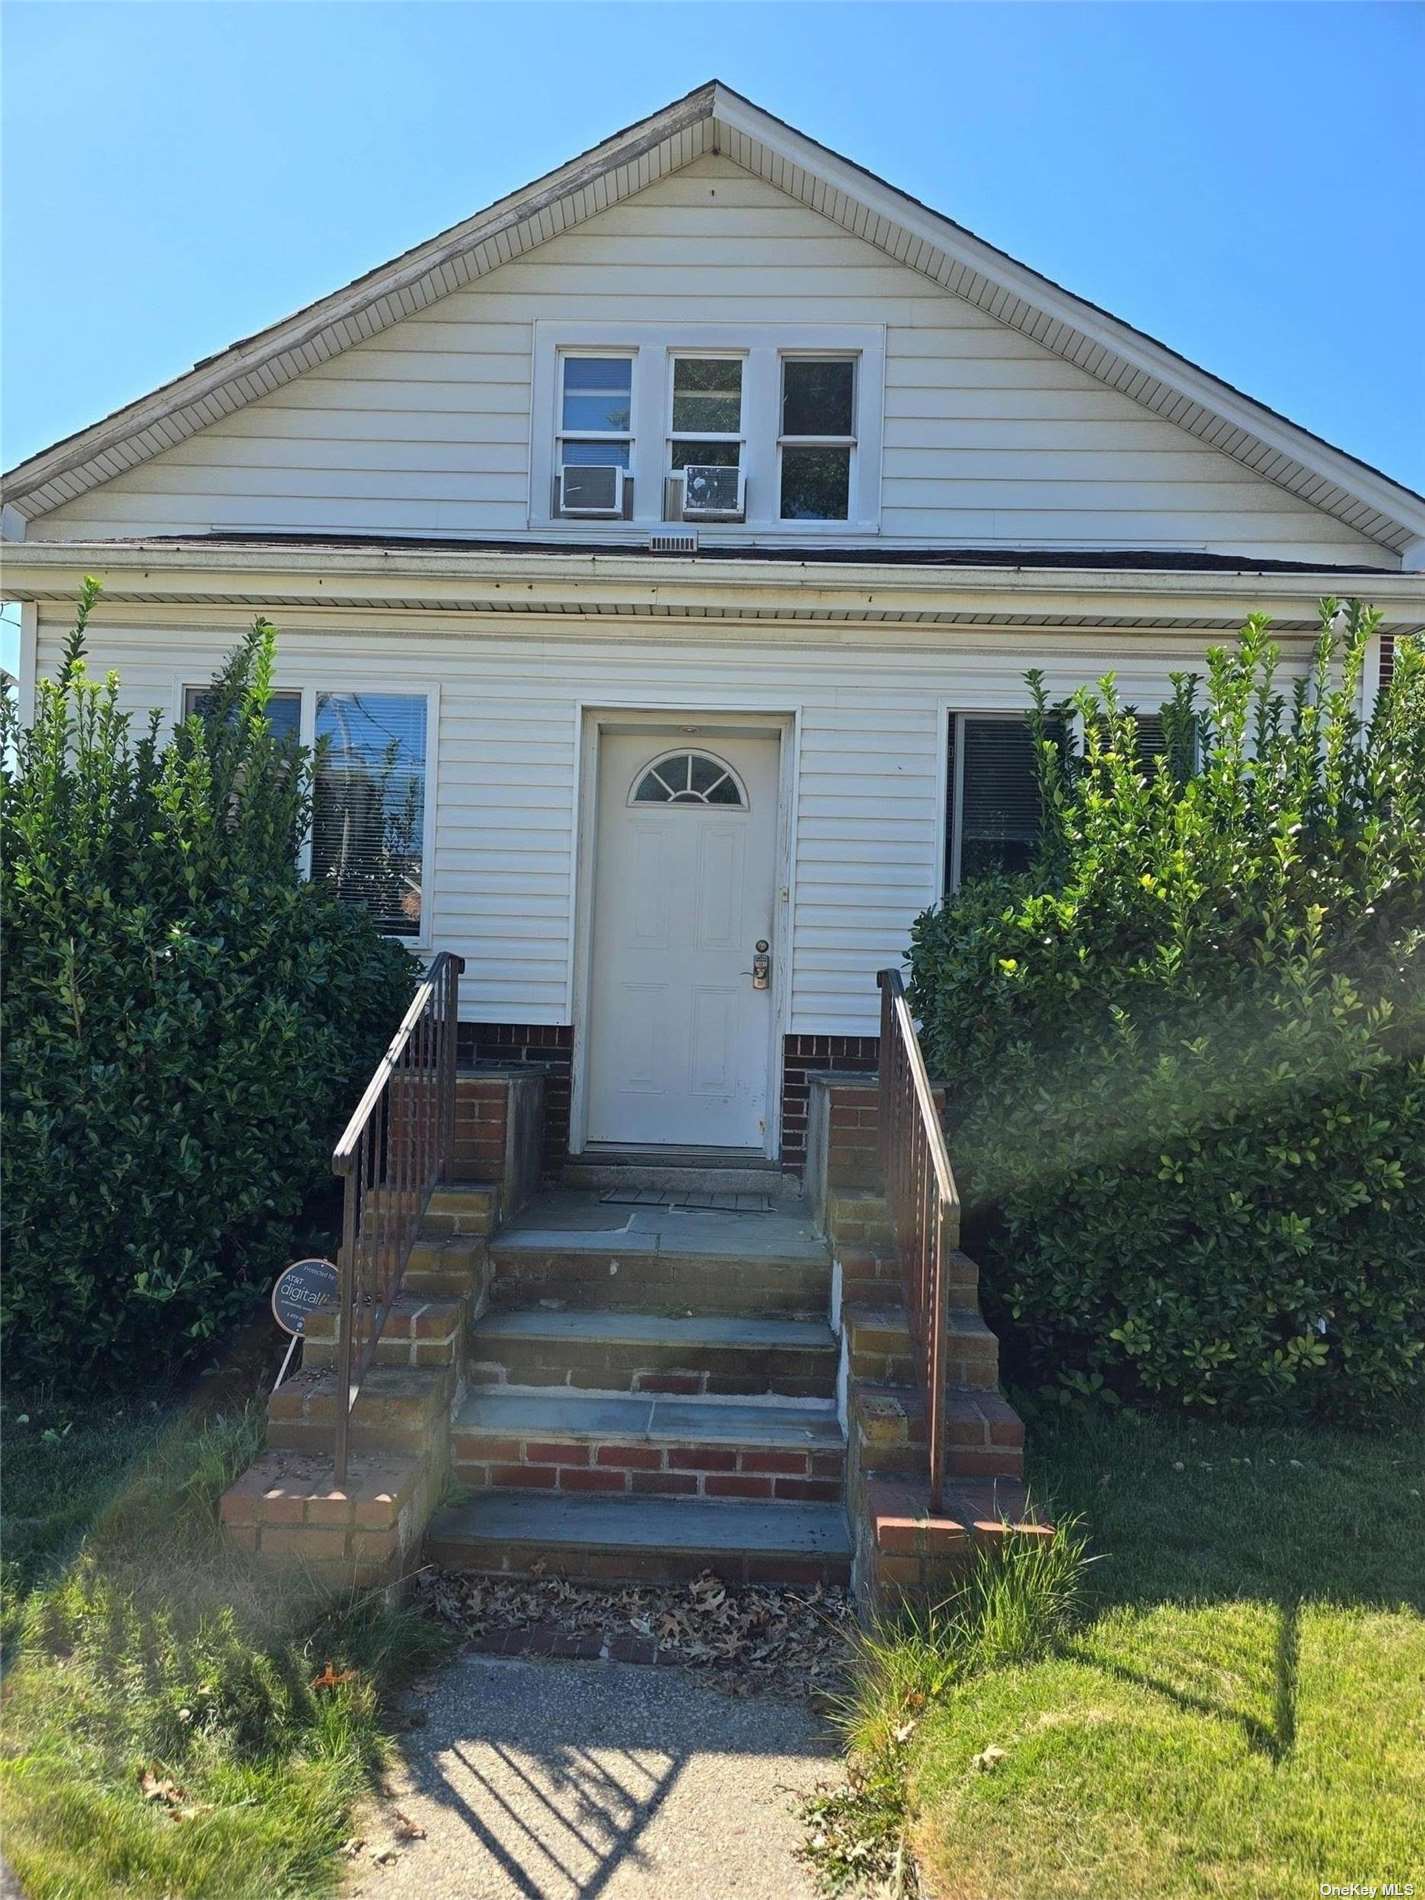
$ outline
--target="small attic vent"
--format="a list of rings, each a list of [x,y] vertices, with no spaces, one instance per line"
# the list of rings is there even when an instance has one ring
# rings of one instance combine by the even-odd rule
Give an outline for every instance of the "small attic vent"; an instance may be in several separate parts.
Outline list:
[[[698,547],[698,536],[695,530],[665,530],[649,535],[649,548],[651,552],[669,554],[696,554]]]

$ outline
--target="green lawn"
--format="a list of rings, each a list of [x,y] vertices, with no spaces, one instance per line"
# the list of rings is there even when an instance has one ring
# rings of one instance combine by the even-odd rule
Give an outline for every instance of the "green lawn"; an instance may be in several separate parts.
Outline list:
[[[1099,1560],[1087,1574],[1088,1613],[1065,1645],[1036,1663],[988,1671],[949,1693],[924,1720],[913,1753],[910,1830],[928,1893],[936,1900],[1063,1900],[1090,1894],[1157,1900],[1217,1894],[1264,1900],[1317,1894],[1320,1882],[1410,1883],[1425,1893],[1425,1454],[1418,1420],[1388,1439],[1049,1413],[1031,1418],[1032,1485],[1058,1512],[1081,1512]],[[990,1769],[976,1768],[973,1758],[992,1745],[1007,1752]]]
[[[11,1422],[6,1433],[4,1504],[6,1675],[0,1757],[6,1855],[29,1899],[255,1900],[328,1891],[339,1877],[335,1850],[350,1831],[352,1810],[384,1757],[382,1694],[441,1649],[442,1637],[412,1613],[388,1613],[377,1604],[323,1606],[294,1579],[270,1576],[225,1547],[216,1527],[216,1500],[260,1438],[260,1413],[246,1408],[224,1416],[105,1414],[47,1438],[34,1426]]]

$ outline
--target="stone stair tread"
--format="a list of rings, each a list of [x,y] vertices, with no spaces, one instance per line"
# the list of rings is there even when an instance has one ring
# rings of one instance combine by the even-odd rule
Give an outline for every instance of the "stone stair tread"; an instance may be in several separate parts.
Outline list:
[[[429,1525],[429,1539],[447,1546],[456,1541],[477,1546],[538,1545],[618,1551],[748,1553],[844,1558],[852,1551],[845,1512],[841,1505],[704,1501],[653,1497],[614,1497],[490,1492],[438,1512]]]
[[[486,1313],[477,1324],[477,1341],[491,1339],[534,1339],[602,1344],[656,1344],[765,1350],[835,1350],[837,1341],[826,1322],[753,1317],[694,1316],[688,1317],[597,1309],[551,1309],[536,1307]]]
[[[585,1394],[548,1388],[525,1392],[481,1388],[470,1393],[456,1413],[452,1428],[458,1432],[481,1432],[508,1438],[631,1440],[841,1451],[846,1442],[832,1401],[808,1401],[779,1404],[711,1401],[702,1397]]]
[[[769,1267],[830,1264],[830,1249],[803,1215],[780,1212],[742,1213],[732,1209],[667,1207],[609,1203],[590,1197],[569,1208],[550,1195],[500,1227],[491,1244],[493,1253],[502,1256],[538,1254],[654,1255],[672,1260],[715,1260]]]

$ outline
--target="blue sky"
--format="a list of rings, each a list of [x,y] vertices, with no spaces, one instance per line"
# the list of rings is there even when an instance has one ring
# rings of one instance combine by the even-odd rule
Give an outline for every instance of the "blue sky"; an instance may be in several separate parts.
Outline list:
[[[0,460],[5,467],[471,212],[712,75],[1388,473],[1425,490],[1425,137],[1425,5],[725,4],[337,4],[258,0],[87,4],[10,0],[4,6],[3,364]]]

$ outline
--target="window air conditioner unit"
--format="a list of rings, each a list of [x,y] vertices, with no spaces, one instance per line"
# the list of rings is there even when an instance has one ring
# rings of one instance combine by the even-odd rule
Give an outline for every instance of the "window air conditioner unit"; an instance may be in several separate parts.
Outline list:
[[[624,487],[627,471],[619,465],[561,465],[558,486],[558,507],[561,515],[622,518],[624,511]]]
[[[743,470],[738,466],[688,464],[681,472],[681,515],[684,520],[720,519],[739,520],[745,516],[745,479]]]

